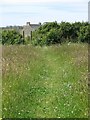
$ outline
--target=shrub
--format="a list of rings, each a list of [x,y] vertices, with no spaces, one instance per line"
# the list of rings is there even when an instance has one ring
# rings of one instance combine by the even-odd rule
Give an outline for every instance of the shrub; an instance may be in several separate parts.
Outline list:
[[[24,44],[25,41],[24,40],[21,34],[18,32],[14,30],[6,30],[2,31],[2,42],[3,46],[5,44],[13,44],[11,45],[16,44]]]
[[[46,35],[46,44],[49,45],[50,44],[61,43],[60,33],[59,29],[51,29]]]
[[[83,23],[79,22],[72,23],[66,22],[62,22],[59,24],[56,22],[50,22],[46,23],[41,26],[36,30],[32,32],[32,38],[31,42],[29,37],[23,38],[21,34],[18,32],[14,30],[6,30],[2,31],[2,44],[28,44],[32,43],[34,45],[38,45],[42,46],[43,45],[47,45],[59,43],[61,44],[63,42],[89,42],[90,40],[90,26],[88,22],[81,22]]]
[[[72,23],[66,22],[62,22],[59,24],[56,23],[58,22],[53,22],[51,23],[47,23],[43,25],[37,30],[33,32],[33,40],[32,44],[33,43],[36,45],[44,45],[44,44],[48,45],[57,43],[68,42],[88,42],[88,41],[90,38],[90,32],[89,28],[90,30],[89,23],[87,22],[81,22],[83,23],[79,22]]]
[[[90,43],[90,25],[86,26],[82,26],[80,29],[80,32],[78,34],[78,40],[81,42],[86,42]]]

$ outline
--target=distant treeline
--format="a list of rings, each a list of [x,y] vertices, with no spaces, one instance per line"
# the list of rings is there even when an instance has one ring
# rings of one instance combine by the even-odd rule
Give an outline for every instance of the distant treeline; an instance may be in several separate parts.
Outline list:
[[[23,29],[23,26],[7,26],[5,27],[0,27],[0,29],[4,30],[15,29],[15,30],[19,29]]]
[[[89,43],[90,39],[90,24],[87,22],[81,22],[83,23],[79,22],[72,23],[66,22],[62,22],[58,24],[57,22],[49,22],[47,23],[46,23],[40,26],[39,29],[38,29],[32,33],[32,40],[29,39],[29,37],[25,38],[23,38],[21,34],[18,32],[14,30],[3,30],[1,34],[2,34],[2,44],[28,44],[32,43],[34,45],[46,45],[57,44],[57,43],[61,44],[65,42],[84,42]]]

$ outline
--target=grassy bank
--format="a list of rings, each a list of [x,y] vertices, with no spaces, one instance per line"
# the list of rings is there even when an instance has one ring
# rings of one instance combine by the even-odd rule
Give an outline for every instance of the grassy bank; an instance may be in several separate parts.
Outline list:
[[[37,117],[44,118],[77,118],[84,118],[88,116],[88,112],[87,114],[88,108],[87,83],[88,63],[88,51],[87,44],[66,44],[59,46],[60,45],[56,45],[45,47],[33,47],[29,45],[27,46],[3,46],[3,54],[2,52],[3,60],[3,78],[2,82],[3,86],[3,97],[2,101],[3,107],[3,117],[12,118],[39,118]]]

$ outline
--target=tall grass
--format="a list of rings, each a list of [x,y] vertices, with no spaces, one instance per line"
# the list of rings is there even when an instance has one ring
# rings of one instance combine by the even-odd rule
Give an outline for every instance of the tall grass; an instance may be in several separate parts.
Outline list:
[[[2,46],[0,44],[0,119],[2,116]]]
[[[87,118],[88,116],[88,88],[87,84],[88,64],[88,51],[87,44],[66,44],[59,46],[60,45],[55,45],[47,47],[33,47],[29,45],[25,46],[24,45],[16,46],[3,46],[3,72],[2,70],[3,76],[3,82],[2,80],[3,87],[2,110],[3,118],[46,118]]]

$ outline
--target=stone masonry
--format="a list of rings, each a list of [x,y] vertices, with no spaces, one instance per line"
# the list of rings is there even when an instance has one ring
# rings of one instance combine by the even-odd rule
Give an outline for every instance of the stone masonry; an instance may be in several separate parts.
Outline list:
[[[39,28],[41,25],[41,23],[37,24],[30,24],[30,22],[27,22],[26,25],[24,25],[22,30],[21,33],[23,36],[24,37],[28,37],[28,35],[31,39],[31,36],[32,32]]]

